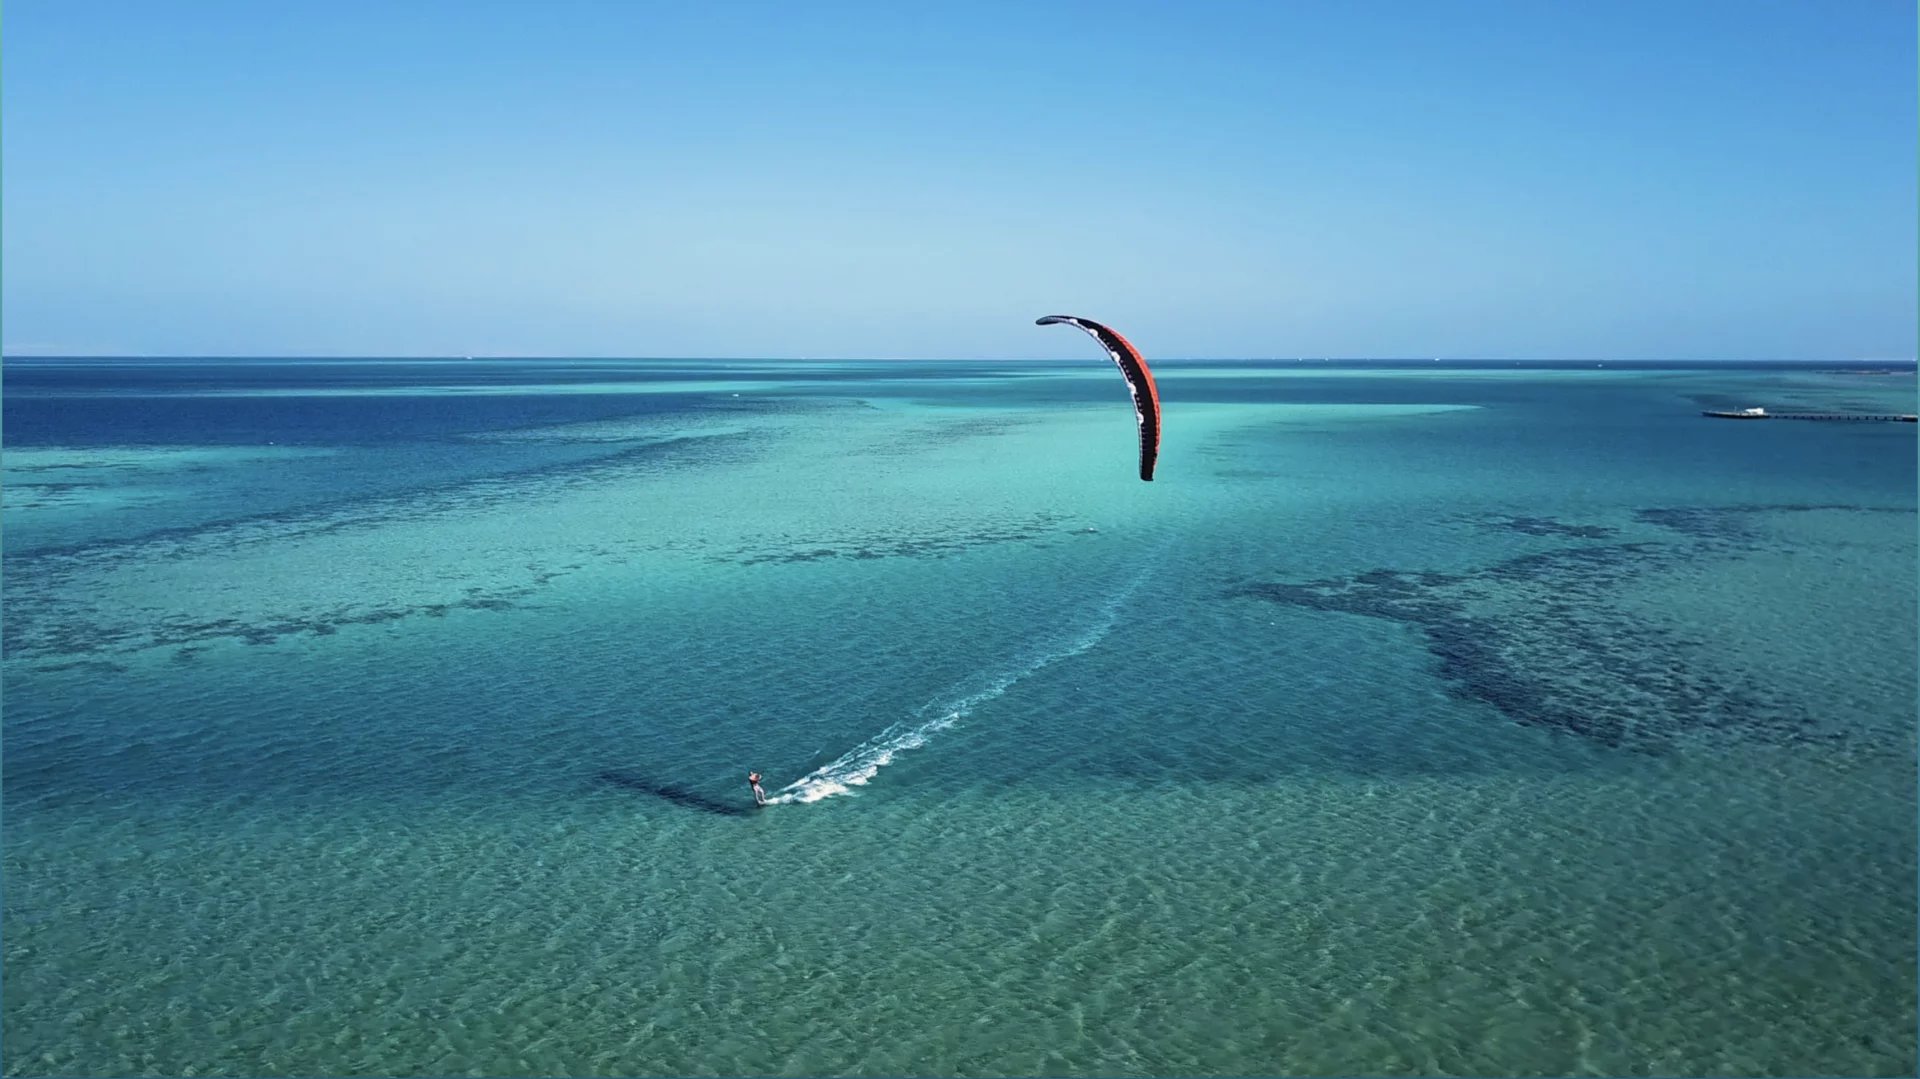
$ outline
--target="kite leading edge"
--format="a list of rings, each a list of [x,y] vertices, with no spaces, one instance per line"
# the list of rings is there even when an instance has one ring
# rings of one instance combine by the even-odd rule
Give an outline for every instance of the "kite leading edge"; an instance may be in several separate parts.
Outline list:
[[[1160,437],[1160,405],[1153,376],[1141,354],[1120,334],[1099,322],[1074,316],[1050,315],[1037,320],[1036,325],[1067,324],[1080,328],[1099,342],[1119,368],[1127,383],[1134,403],[1139,431],[1139,476],[1142,481],[1152,481],[1158,453]]]

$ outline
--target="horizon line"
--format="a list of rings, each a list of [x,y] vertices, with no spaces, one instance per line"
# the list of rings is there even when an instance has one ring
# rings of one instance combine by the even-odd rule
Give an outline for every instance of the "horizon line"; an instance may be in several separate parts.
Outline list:
[[[795,362],[947,363],[952,362],[1032,363],[1076,362],[1085,356],[999,358],[974,356],[970,357],[695,355],[444,354],[212,353],[0,352],[0,362],[9,359],[100,360],[321,360],[367,362],[472,361],[723,362]],[[1824,359],[1779,357],[1703,358],[1676,356],[1370,356],[1166,356],[1154,357],[1154,363],[1288,362],[1293,363],[1387,362],[1478,363],[1782,363],[1920,365],[1920,357],[1867,357]]]

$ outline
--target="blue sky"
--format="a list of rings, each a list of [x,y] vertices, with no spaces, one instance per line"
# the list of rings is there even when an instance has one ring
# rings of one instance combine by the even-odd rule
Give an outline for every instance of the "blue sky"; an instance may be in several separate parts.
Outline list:
[[[1140,3],[523,2],[257,3],[9,0],[0,48],[0,344],[8,354],[1036,357],[1077,355],[1086,343],[1031,324],[1040,314],[1071,312],[1112,322],[1154,356],[1366,356],[1860,359],[1913,357],[1917,338],[1916,15],[1911,0],[1554,3],[1451,0]]]

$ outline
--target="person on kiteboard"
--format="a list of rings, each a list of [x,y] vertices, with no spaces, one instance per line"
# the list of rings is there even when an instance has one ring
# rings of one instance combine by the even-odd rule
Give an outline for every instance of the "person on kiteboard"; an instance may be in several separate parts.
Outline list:
[[[760,783],[762,776],[756,771],[750,771],[748,779],[757,805],[763,806],[767,804],[767,797]]]

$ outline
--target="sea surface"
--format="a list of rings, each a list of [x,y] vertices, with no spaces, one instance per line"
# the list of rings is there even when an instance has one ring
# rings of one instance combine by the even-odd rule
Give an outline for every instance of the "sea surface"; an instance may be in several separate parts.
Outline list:
[[[1136,479],[1133,414],[1110,363],[6,359],[3,367],[4,907],[0,1068],[6,1075],[1914,1075],[1916,1070],[1916,425],[1711,420],[1703,407],[1915,412],[1915,370],[1765,364],[1157,362],[1166,437],[1156,481]],[[774,805],[753,808],[747,771],[764,772]]]

